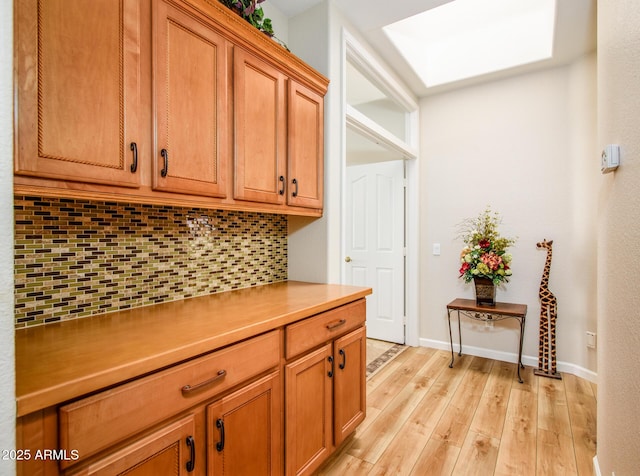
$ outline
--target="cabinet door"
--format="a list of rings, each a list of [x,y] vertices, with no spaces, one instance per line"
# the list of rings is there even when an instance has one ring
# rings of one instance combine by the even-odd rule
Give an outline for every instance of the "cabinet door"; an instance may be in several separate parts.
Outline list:
[[[195,470],[197,475],[203,473],[195,468],[195,444],[204,444],[204,442],[196,442],[193,437],[195,428],[194,417],[190,415],[165,427],[100,460],[77,472],[72,470],[64,474],[106,476],[125,474],[129,476],[176,475],[184,475],[191,474]]]
[[[287,475],[310,474],[321,464],[332,451],[332,375],[333,369],[332,344],[326,345],[286,366],[285,395],[285,433],[286,449],[285,462]]]
[[[361,328],[336,340],[334,344],[335,368],[334,391],[334,442],[337,447],[347,436],[351,434],[364,419],[366,412],[366,385],[365,381],[366,369],[366,334],[365,327]]]
[[[89,2],[78,0],[16,1],[17,132],[15,173],[74,181],[105,183],[124,186],[138,186],[140,182],[140,166],[134,167],[134,156],[142,134],[139,127],[140,101],[140,0],[97,0]]]
[[[284,203],[286,190],[286,115],[285,76],[274,67],[237,47],[234,52],[234,100],[235,122],[235,180],[234,195],[235,199],[277,204]]]
[[[281,389],[279,373],[274,373],[212,404],[207,407],[207,444],[209,475],[282,475],[282,406]]]
[[[227,162],[229,158],[230,116],[228,110],[227,41],[213,29],[180,9],[162,1],[153,1],[153,64],[155,131],[153,186],[156,190],[217,197],[226,197]]]
[[[324,125],[323,100],[322,96],[291,80],[289,87],[288,118],[288,187],[287,204],[297,206],[322,209],[323,204],[324,136]]]

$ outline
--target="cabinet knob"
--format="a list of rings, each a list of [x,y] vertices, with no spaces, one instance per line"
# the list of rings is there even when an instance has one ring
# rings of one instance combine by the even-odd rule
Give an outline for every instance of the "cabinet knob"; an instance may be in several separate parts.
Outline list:
[[[348,263],[352,261],[351,257],[347,256],[345,259],[345,263],[346,262]]]

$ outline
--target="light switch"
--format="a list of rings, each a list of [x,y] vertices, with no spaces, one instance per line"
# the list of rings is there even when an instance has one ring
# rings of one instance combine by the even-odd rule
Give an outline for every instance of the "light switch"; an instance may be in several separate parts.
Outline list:
[[[433,255],[437,256],[441,254],[441,250],[440,243],[433,243]]]

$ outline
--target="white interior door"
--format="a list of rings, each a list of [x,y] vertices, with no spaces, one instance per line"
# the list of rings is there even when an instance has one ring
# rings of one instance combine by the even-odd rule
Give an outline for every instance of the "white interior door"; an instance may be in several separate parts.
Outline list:
[[[405,343],[404,320],[404,165],[402,160],[353,166],[347,167],[347,178],[346,257],[346,280],[348,284],[371,287],[374,293],[367,298],[367,337],[398,343]]]

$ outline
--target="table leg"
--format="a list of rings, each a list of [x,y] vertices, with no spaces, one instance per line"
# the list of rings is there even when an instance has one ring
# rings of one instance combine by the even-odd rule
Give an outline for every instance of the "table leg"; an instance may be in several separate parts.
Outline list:
[[[447,310],[448,316],[449,333],[450,337],[451,353],[451,361],[449,367],[453,368],[454,359],[454,355],[453,344],[451,327],[450,318],[451,310]]]
[[[457,310],[458,323],[459,339],[459,350],[458,355],[461,356],[462,356],[462,352],[461,333],[460,314],[460,310]]]
[[[519,319],[520,327],[519,352],[518,355],[518,371],[517,371],[519,383],[523,384],[523,380],[520,373],[521,368],[524,369],[524,366],[522,362],[522,354],[524,326],[524,317]]]

